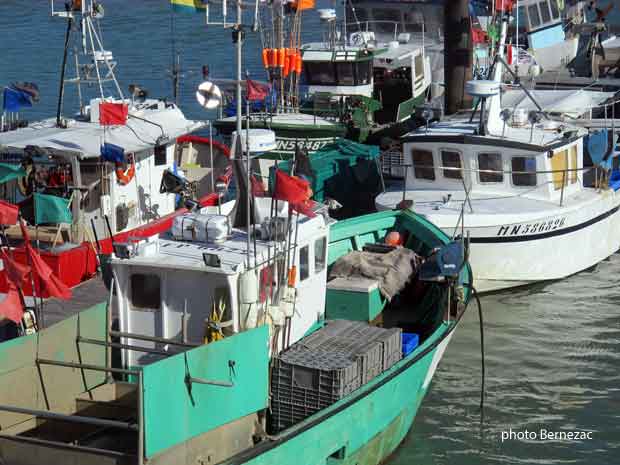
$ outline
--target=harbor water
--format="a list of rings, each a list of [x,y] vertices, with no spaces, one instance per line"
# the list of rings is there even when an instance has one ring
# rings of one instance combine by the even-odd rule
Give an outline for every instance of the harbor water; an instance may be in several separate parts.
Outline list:
[[[576,464],[601,465],[620,464],[620,253],[593,268],[562,281],[494,294],[480,299],[483,307],[486,373],[483,420],[479,409],[481,382],[480,329],[475,303],[470,307],[444,356],[412,429],[401,446],[389,460],[392,465]],[[208,65],[213,78],[232,78],[234,66],[230,32],[215,27],[207,30],[200,15],[172,15],[167,0],[130,1],[108,0],[104,2],[106,15],[103,33],[104,43],[118,62],[117,74],[123,90],[132,82],[144,86],[152,97],[172,97],[171,65],[175,50],[181,54],[180,106],[190,118],[208,117],[194,100],[195,89],[202,80],[201,66]],[[41,91],[41,102],[21,115],[30,121],[55,115],[65,28],[64,21],[49,17],[48,1],[25,2],[14,0],[3,0],[0,4],[0,85],[16,81],[37,82]],[[244,51],[244,68],[254,79],[263,79],[257,36],[250,35]],[[304,38],[315,38],[319,28],[316,14],[308,13],[304,26]],[[78,108],[76,90],[68,86],[64,105],[66,115]],[[567,440],[554,437],[561,432],[585,432],[587,438]]]

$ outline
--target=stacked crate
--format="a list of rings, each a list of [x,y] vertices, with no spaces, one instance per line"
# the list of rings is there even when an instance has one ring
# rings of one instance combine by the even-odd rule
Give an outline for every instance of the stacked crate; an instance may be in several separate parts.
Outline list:
[[[386,329],[370,326],[365,322],[342,320],[332,320],[323,328],[306,337],[281,354],[273,360],[271,376],[271,432],[276,433],[297,423],[318,411],[336,402],[368,382],[399,361],[401,357],[401,328]]]

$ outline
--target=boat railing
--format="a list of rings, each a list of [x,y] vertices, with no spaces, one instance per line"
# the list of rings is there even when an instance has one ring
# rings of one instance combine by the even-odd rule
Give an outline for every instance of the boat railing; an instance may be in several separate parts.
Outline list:
[[[405,183],[406,181],[406,173],[409,168],[413,168],[433,170],[437,169],[447,171],[451,171],[490,174],[515,175],[537,175],[562,173],[562,185],[560,191],[560,196],[559,205],[563,206],[565,190],[568,185],[569,174],[576,173],[576,181],[583,182],[583,177],[579,177],[579,173],[595,172],[595,187],[601,189],[604,185],[606,173],[598,166],[592,166],[576,168],[566,168],[558,170],[531,170],[527,171],[519,170],[495,170],[472,168],[465,168],[448,166],[422,165],[402,164],[401,167],[405,168]],[[540,188],[552,184],[556,184],[554,180],[539,183],[537,178],[537,184],[533,186],[522,186],[525,187],[533,187],[530,190],[519,193],[520,196],[526,193],[532,192]],[[465,184],[464,179],[461,177],[464,187],[464,189],[467,193],[468,188]]]

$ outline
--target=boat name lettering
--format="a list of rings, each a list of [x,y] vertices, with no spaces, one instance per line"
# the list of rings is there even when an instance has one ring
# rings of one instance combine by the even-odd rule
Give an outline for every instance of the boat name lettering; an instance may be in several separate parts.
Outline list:
[[[316,151],[320,149],[332,141],[332,139],[297,140],[295,139],[282,139],[278,138],[276,141],[276,150],[283,151],[294,151],[297,145],[301,149],[306,149],[312,151]]]
[[[507,236],[531,234],[539,233],[556,230],[564,226],[566,218],[562,217],[563,218],[558,218],[540,222],[514,225],[504,225],[499,228],[497,236]]]

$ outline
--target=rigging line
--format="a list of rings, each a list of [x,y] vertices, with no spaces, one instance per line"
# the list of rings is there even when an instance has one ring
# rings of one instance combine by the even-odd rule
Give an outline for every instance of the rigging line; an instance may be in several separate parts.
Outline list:
[[[485,363],[484,338],[484,323],[482,313],[482,308],[480,300],[477,292],[473,286],[471,288],[478,309],[480,336],[481,364],[481,379],[480,402],[480,420],[481,432],[483,432],[484,416],[484,407],[485,385],[486,370]]]

